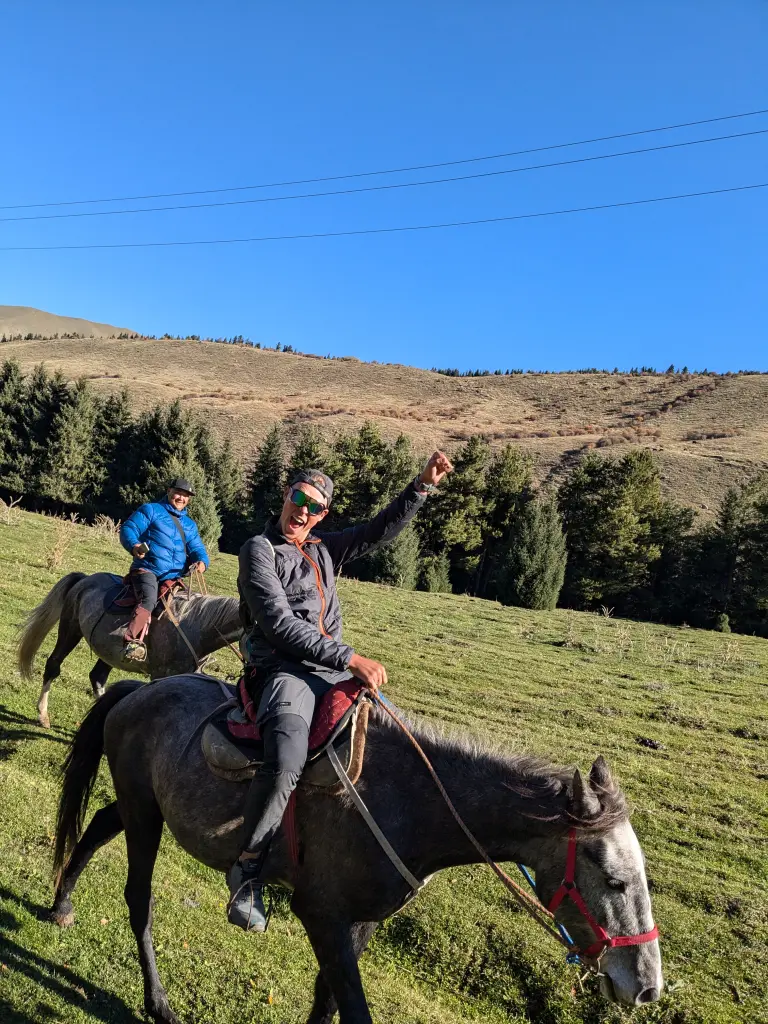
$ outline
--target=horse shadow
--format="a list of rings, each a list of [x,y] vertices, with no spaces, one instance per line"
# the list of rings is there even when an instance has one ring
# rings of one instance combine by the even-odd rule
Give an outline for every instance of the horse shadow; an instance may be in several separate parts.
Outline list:
[[[61,1021],[63,1012],[44,1000],[46,994],[82,1011],[95,1020],[111,1024],[136,1024],[141,1020],[120,997],[95,985],[68,967],[45,958],[24,947],[11,938],[11,933],[20,931],[20,921],[8,910],[0,907],[0,962],[3,966],[2,980],[7,984],[15,974],[22,975],[34,983],[39,993],[38,1001],[33,1009],[20,1009],[13,1006],[7,998],[0,996],[0,1020],[5,1024],[42,1024],[46,1021]],[[22,898],[4,887],[0,887],[0,901],[13,902],[40,920],[47,916],[46,908]]]
[[[0,704],[0,761],[7,760],[15,751],[17,744],[23,741],[43,739],[68,745],[72,734],[65,729],[55,727],[49,730],[44,730],[38,723],[36,719],[30,718],[10,709],[5,704]],[[0,1017],[4,1021],[5,1017]]]

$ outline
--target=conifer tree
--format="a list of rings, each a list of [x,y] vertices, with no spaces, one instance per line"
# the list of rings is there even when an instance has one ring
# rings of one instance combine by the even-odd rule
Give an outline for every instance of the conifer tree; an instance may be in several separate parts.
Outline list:
[[[484,536],[486,471],[491,457],[490,446],[483,436],[475,435],[468,440],[454,459],[455,470],[426,504],[416,521],[416,528],[421,538],[423,550],[428,554],[438,555],[447,550],[451,566],[451,579],[455,590],[464,591],[469,588],[475,576],[481,556]]]
[[[131,408],[131,402],[127,390],[123,389],[117,394],[108,396],[100,405],[95,427],[97,442],[103,461],[103,473],[95,502],[100,511],[116,519],[123,519],[134,509],[126,504],[120,494],[138,478],[141,459],[140,441]]]
[[[99,411],[96,397],[86,380],[76,383],[54,416],[48,439],[45,464],[41,470],[39,480],[39,494],[56,502],[83,507],[90,505],[102,479],[103,465],[95,431]]]
[[[0,485],[13,494],[22,495],[25,490],[21,452],[23,411],[26,405],[27,387],[20,366],[16,360],[7,360],[0,370]]]
[[[303,469],[319,469],[326,472],[328,457],[328,447],[319,429],[314,425],[303,425],[299,429],[288,469],[288,479],[294,473]]]
[[[492,596],[489,590],[490,582],[498,563],[503,545],[520,511],[531,500],[532,470],[532,459],[511,445],[507,445],[493,456],[485,476],[484,499],[484,510],[482,522],[483,547],[474,581],[473,592],[479,596]]]
[[[559,489],[558,502],[566,531],[568,554],[563,600],[567,606],[593,607],[601,603],[609,603],[621,611],[633,592],[648,585],[651,578],[651,567],[662,554],[655,526],[665,510],[661,496],[659,474],[651,453],[644,449],[637,449],[616,461],[588,452]]]
[[[420,568],[418,588],[423,591],[451,593],[450,562],[445,548],[440,554],[422,556],[420,560]]]
[[[547,610],[554,609],[563,584],[566,562],[566,544],[559,513],[555,502],[550,498],[533,497],[522,505],[512,523],[495,569],[493,581],[498,598],[502,603],[534,609]]]
[[[284,477],[285,472],[284,457],[284,439],[281,424],[275,424],[268,433],[262,445],[258,450],[255,461],[248,478],[247,504],[250,522],[250,532],[261,532],[269,518],[279,513],[283,503]]]

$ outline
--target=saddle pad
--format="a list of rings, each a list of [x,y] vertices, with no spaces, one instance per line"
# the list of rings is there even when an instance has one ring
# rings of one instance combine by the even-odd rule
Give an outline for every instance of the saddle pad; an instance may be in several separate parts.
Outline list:
[[[310,752],[324,745],[349,710],[358,700],[363,688],[357,680],[351,679],[337,684],[329,689],[317,706],[313,716],[308,745]],[[260,730],[255,721],[256,709],[246,690],[243,677],[238,681],[238,690],[244,713],[229,716],[228,727],[231,734],[237,740],[260,741]]]
[[[302,784],[335,792],[341,791],[336,773],[326,755],[328,747],[332,745],[347,773],[356,781],[361,771],[365,744],[369,704],[361,690],[357,700],[349,704],[331,732],[327,733],[322,744],[311,747],[302,777]],[[230,732],[232,718],[243,726],[243,715],[237,708],[228,714],[223,713],[208,723],[203,730],[201,740],[202,751],[209,768],[216,776],[232,781],[241,781],[252,777],[263,763],[263,744],[259,738],[233,738]]]
[[[106,592],[104,602],[104,611],[117,612],[134,609],[138,601],[128,576],[122,577],[115,574],[111,574],[116,584]],[[152,615],[155,615],[163,610],[162,597],[171,596],[183,585],[179,579],[163,581],[159,584],[158,595],[158,600]]]

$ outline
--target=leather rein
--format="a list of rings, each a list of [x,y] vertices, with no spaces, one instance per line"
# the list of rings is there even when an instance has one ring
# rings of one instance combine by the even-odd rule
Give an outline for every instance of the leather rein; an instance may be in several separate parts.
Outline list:
[[[593,917],[575,883],[577,832],[574,827],[569,830],[565,872],[562,883],[547,906],[516,883],[488,854],[462,819],[442,784],[426,754],[407,726],[380,695],[376,694],[375,699],[378,704],[406,735],[425,765],[454,819],[483,860],[489,865],[496,876],[524,910],[573,956],[579,959],[589,971],[596,974],[600,973],[600,961],[607,948],[644,944],[656,940],[659,934],[656,926],[644,933],[631,936],[611,936]],[[596,942],[585,948],[580,947],[559,931],[554,913],[566,898],[570,898],[589,925],[596,937]]]

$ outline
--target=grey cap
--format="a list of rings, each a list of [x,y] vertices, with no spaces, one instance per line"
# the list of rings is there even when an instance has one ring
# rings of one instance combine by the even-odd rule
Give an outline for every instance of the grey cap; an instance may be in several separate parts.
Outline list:
[[[195,491],[191,482],[184,478],[177,478],[169,484],[169,489],[173,489],[188,492],[191,496],[195,496]]]
[[[329,506],[332,499],[334,486],[332,479],[320,470],[314,469],[308,469],[304,470],[300,470],[292,475],[290,482],[290,487],[300,483],[305,483],[309,484],[317,490],[323,497]]]

